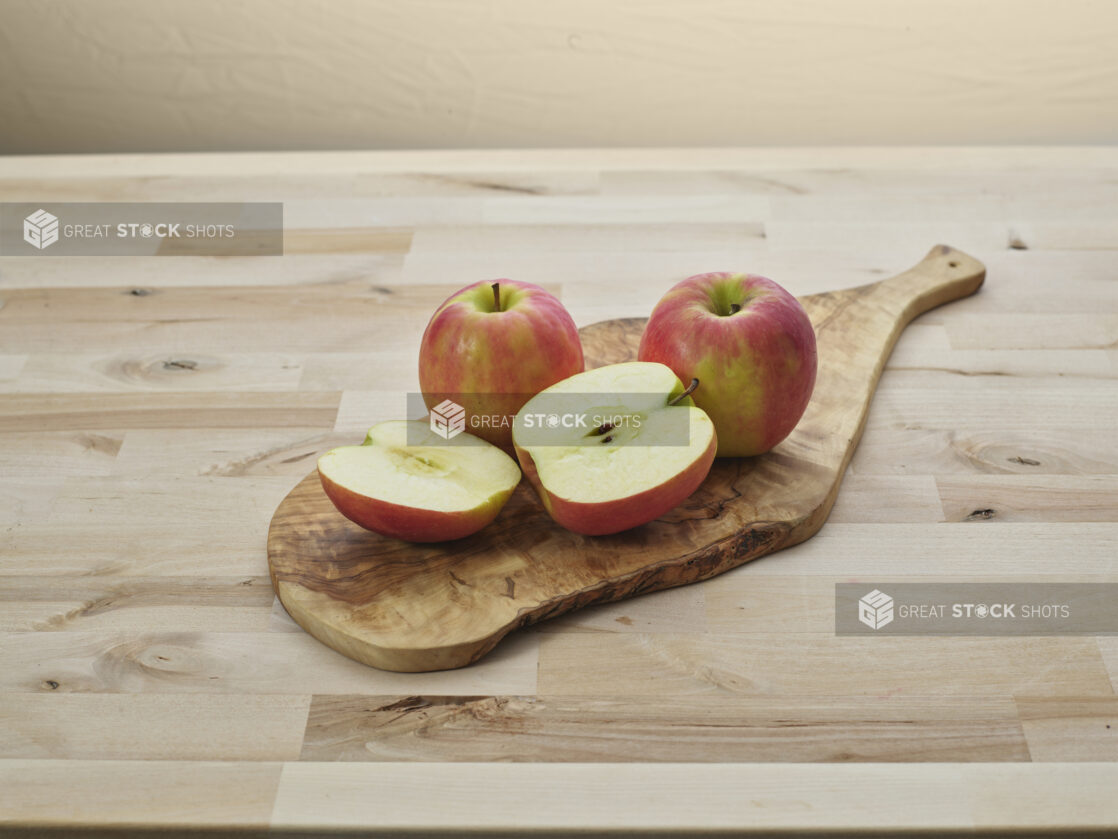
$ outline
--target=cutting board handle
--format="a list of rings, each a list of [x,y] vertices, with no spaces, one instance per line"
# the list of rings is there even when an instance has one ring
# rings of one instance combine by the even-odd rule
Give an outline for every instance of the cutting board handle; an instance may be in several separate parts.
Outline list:
[[[887,294],[874,297],[886,300],[903,327],[914,318],[935,307],[973,294],[984,282],[986,271],[984,264],[970,255],[942,243],[932,248],[922,261],[901,274],[876,284]]]

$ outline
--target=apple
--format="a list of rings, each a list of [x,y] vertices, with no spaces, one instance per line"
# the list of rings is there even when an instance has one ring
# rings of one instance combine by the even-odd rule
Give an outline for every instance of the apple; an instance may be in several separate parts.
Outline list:
[[[344,516],[364,528],[391,537],[420,543],[458,539],[478,531],[496,517],[522,477],[516,462],[500,449],[465,432],[448,441],[434,434],[427,423],[419,421],[388,421],[372,427],[362,445],[334,448],[318,459],[318,472],[325,493]]]
[[[435,311],[422,337],[419,358],[420,387],[429,410],[448,398],[465,408],[469,432],[512,452],[512,419],[529,398],[552,384],[584,370],[582,347],[574,321],[557,298],[534,284],[505,279],[473,283],[452,295]]]
[[[601,535],[619,532],[649,522],[677,506],[697,489],[709,472],[718,443],[713,422],[688,398],[698,383],[686,389],[670,368],[658,363],[630,362],[602,367],[572,376],[542,391],[525,404],[516,417],[513,432],[516,455],[526,476],[554,521],[571,530],[585,535]]]
[[[693,401],[709,415],[717,431],[719,456],[751,456],[766,453],[787,437],[802,416],[813,392],[817,368],[816,336],[808,316],[796,298],[772,280],[757,275],[715,272],[693,276],[676,284],[658,302],[643,333],[638,352],[639,360],[666,364],[682,379],[698,378],[702,383]]]

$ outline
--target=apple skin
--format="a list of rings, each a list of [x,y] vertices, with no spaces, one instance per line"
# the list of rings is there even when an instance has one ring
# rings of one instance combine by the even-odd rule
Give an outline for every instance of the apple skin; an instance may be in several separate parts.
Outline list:
[[[506,453],[472,435],[462,433],[449,442],[441,439],[422,421],[386,421],[371,428],[360,446],[344,446],[329,450],[319,458],[317,472],[325,494],[341,514],[359,526],[386,536],[413,542],[439,542],[462,538],[478,531],[495,519],[523,477],[515,461]],[[470,504],[463,505],[463,493]],[[409,445],[409,435],[416,441]]]
[[[505,499],[500,499],[491,504],[471,510],[449,512],[428,510],[406,506],[362,495],[336,483],[319,472],[321,484],[325,493],[341,514],[359,526],[382,535],[411,542],[438,542],[459,539],[473,534],[493,521],[504,506]]]
[[[637,357],[642,361],[657,361],[670,367],[683,382],[697,377],[701,383],[692,398],[711,418],[718,434],[718,456],[753,456],[767,452],[787,437],[802,417],[815,385],[817,366],[816,336],[809,318],[796,298],[772,280],[755,275],[714,272],[693,276],[674,285],[657,304],[643,333]],[[740,305],[740,311],[731,312],[731,304]]]
[[[448,397],[465,407],[468,423],[471,417],[499,415],[508,418],[510,424],[500,427],[477,427],[467,424],[468,432],[512,452],[511,421],[524,403],[538,392],[585,369],[582,348],[574,321],[558,299],[535,284],[502,279],[473,283],[450,296],[433,315],[422,337],[419,355],[420,387],[429,410]],[[499,282],[501,311],[495,313],[492,285]]]
[[[524,475],[533,487],[548,513],[558,524],[576,533],[593,536],[613,534],[647,523],[675,508],[697,490],[708,474],[716,454],[717,440],[716,434],[701,457],[667,482],[626,498],[592,504],[572,501],[551,493],[540,481],[534,461],[526,449],[516,446],[516,455]]]

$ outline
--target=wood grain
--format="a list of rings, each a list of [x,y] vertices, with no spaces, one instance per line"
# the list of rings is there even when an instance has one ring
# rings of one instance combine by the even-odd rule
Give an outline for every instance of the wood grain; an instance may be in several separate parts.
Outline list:
[[[605,602],[706,579],[758,557],[804,541],[822,526],[835,500],[845,468],[859,440],[876,384],[897,337],[911,319],[933,307],[974,293],[986,276],[980,262],[947,246],[936,246],[920,264],[895,278],[867,286],[805,297],[803,301],[818,335],[820,370],[810,406],[793,434],[770,454],[754,459],[719,459],[700,490],[672,513],[643,527],[607,538],[581,537],[553,524],[523,484],[492,526],[467,540],[430,546],[411,545],[365,532],[342,518],[323,495],[316,472],[306,477],[278,507],[269,532],[269,563],[276,592],[292,617],[319,640],[353,658],[383,669],[411,672],[463,667],[484,655],[513,629],[597,602]],[[600,323],[581,330],[588,367],[634,358],[643,323],[637,319]]]
[[[832,696],[853,692],[869,701],[896,695],[973,696],[999,691],[1040,696],[1113,696],[1105,662],[1094,638],[978,638],[974,637],[850,638],[804,633],[795,637],[795,656],[789,656],[788,634],[752,634],[726,633],[716,630],[706,634],[667,634],[613,633],[606,636],[570,633],[545,636],[540,646],[540,694],[655,696],[687,697],[712,694]]]
[[[895,696],[868,702],[860,696],[811,697],[774,693],[761,696],[724,695],[670,696],[431,696],[318,696],[311,703],[301,759],[315,761],[425,761],[612,762],[616,760],[650,762],[817,762],[958,760],[953,742],[961,738],[969,743],[968,761],[1028,761],[1029,752],[1013,700],[988,697]]]
[[[1108,488],[1118,472],[1118,350],[1098,346],[1115,336],[1118,148],[1031,148],[567,150],[0,158],[0,190],[8,201],[279,200],[304,252],[277,258],[2,258],[0,269],[0,754],[0,835],[56,837],[130,835],[323,835],[331,821],[355,835],[508,831],[600,835],[678,832],[904,834],[952,830],[981,835],[1113,833],[1118,817],[1113,688],[1118,687],[1118,638],[1031,647],[997,638],[867,648],[860,639],[832,639],[834,583],[855,581],[1115,582],[1118,532]],[[991,277],[981,293],[925,314],[903,331],[880,379],[865,429],[825,528],[807,542],[703,582],[577,610],[514,633],[470,668],[408,675],[369,668],[327,649],[292,621],[272,592],[265,552],[270,515],[322,449],[360,440],[367,426],[401,408],[431,300],[477,278],[510,276],[550,286],[580,324],[646,315],[668,285],[702,270],[748,270],[772,277],[801,296],[876,282],[908,264],[934,240],[972,247]],[[967,519],[968,503],[1004,506],[995,519]],[[752,691],[712,689],[710,678],[752,680]],[[574,194],[579,212],[543,201]],[[865,672],[882,693],[857,694]],[[172,359],[201,361],[195,369],[161,367]]]

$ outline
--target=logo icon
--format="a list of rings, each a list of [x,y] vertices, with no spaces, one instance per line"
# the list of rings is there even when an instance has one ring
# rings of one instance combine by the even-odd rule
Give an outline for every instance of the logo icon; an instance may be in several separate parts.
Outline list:
[[[430,428],[434,433],[447,440],[452,439],[464,431],[466,422],[465,417],[465,409],[458,404],[448,399],[440,403],[431,410],[430,421]]]
[[[43,209],[39,210],[25,218],[23,228],[23,237],[26,242],[41,250],[56,242],[59,237],[58,229],[59,225],[58,218]]]
[[[875,630],[879,629],[892,622],[894,617],[894,602],[892,598],[879,590],[875,589],[859,599],[858,610],[859,621]]]

